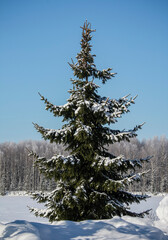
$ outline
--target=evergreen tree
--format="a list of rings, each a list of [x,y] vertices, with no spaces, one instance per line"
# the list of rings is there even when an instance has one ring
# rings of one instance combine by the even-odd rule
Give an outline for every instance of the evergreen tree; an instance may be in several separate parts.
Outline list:
[[[138,125],[133,129],[128,131],[112,130],[109,124],[114,124],[124,113],[129,112],[128,107],[134,103],[135,98],[122,97],[118,100],[101,97],[98,93],[99,86],[94,83],[95,79],[100,79],[103,84],[108,80],[115,76],[115,73],[111,73],[111,68],[101,71],[97,69],[94,63],[94,57],[96,56],[91,54],[91,47],[90,42],[92,38],[91,33],[95,31],[91,29],[91,25],[86,21],[82,28],[81,51],[76,57],[77,62],[68,63],[73,71],[74,79],[71,80],[73,87],[69,92],[70,97],[65,105],[61,106],[52,105],[44,96],[40,95],[46,106],[46,110],[52,112],[54,116],[62,116],[65,123],[61,129],[57,130],[50,129],[34,124],[37,131],[41,133],[44,139],[56,143],[63,144],[71,155],[65,157],[62,155],[55,155],[49,159],[38,156],[35,152],[30,153],[35,157],[35,164],[46,177],[55,180],[56,186],[55,190],[50,193],[34,193],[32,197],[40,203],[45,203],[46,209],[41,210],[30,208],[35,215],[48,218],[51,222],[57,220],[69,220],[78,221],[88,219],[107,219],[117,215],[143,216],[145,212],[139,214],[129,211],[129,204],[133,202],[140,202],[140,200],[144,200],[146,196],[133,194],[127,191],[128,185],[140,180],[140,176],[145,173],[135,174],[135,167],[141,167],[142,161],[148,161],[150,158],[135,160],[125,159],[124,156],[114,156],[108,152],[108,145],[125,140],[129,141],[132,138],[137,136],[137,131],[143,125]]]

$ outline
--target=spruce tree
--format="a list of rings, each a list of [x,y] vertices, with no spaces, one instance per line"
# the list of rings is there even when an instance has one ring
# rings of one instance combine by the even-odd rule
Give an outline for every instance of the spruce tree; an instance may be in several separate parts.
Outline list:
[[[114,216],[119,216],[126,215],[142,217],[147,212],[137,213],[129,211],[129,204],[134,202],[138,203],[147,197],[142,195],[133,194],[127,191],[128,185],[140,180],[142,173],[135,173],[135,169],[142,166],[142,162],[149,161],[150,157],[143,159],[125,159],[123,155],[115,156],[107,151],[110,144],[122,141],[127,141],[137,136],[137,131],[143,125],[139,125],[129,131],[111,130],[110,125],[116,123],[118,119],[125,113],[129,112],[129,106],[134,103],[135,98],[126,96],[119,99],[110,99],[106,97],[101,97],[98,93],[99,86],[94,82],[97,79],[101,80],[104,85],[108,79],[114,78],[115,74],[111,72],[111,68],[102,71],[97,69],[94,63],[94,57],[96,56],[91,54],[91,46],[90,42],[92,38],[91,33],[95,31],[91,29],[91,25],[86,21],[82,28],[81,51],[76,55],[77,62],[68,63],[73,71],[74,79],[71,79],[73,88],[69,91],[70,96],[65,105],[61,106],[54,105],[47,100],[44,96],[40,95],[46,106],[46,110],[52,112],[55,117],[59,116],[63,117],[64,124],[61,129],[56,130],[47,128],[34,124],[37,131],[41,133],[42,137],[52,143],[63,144],[71,155],[66,157],[56,154],[49,159],[39,156],[33,152],[29,153],[35,157],[35,164],[44,175],[49,179],[54,179],[57,188],[51,192],[47,193],[42,192],[34,193],[33,197],[37,202],[45,204],[46,209],[30,209],[35,215],[48,218],[50,222],[58,220],[68,220],[79,221],[89,219],[108,219]]]

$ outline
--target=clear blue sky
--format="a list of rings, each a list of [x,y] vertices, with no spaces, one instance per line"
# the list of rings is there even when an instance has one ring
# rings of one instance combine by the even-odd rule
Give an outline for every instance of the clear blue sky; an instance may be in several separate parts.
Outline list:
[[[146,121],[143,129],[139,131],[139,139],[148,138],[155,136],[168,135],[168,0],[162,0],[70,0],[44,0],[14,0],[0,0],[0,142],[9,141],[17,142],[23,140],[33,139],[37,140],[41,139],[41,135],[37,133],[32,124],[34,122],[47,128],[60,129],[62,124],[60,119],[53,117],[51,113],[46,111],[43,103],[40,99],[38,91],[56,105],[65,104],[69,96],[68,91],[71,87],[70,79],[73,74],[67,62],[73,60],[80,49],[81,27],[86,19],[92,24],[92,28],[96,29],[92,42],[93,46],[93,54],[97,55],[95,62],[99,69],[111,68],[118,74],[105,85],[101,85],[100,94],[111,98],[118,98],[130,94],[134,96],[138,94],[135,105],[130,108],[130,112],[122,117],[112,128],[123,130],[132,128],[136,125]]]

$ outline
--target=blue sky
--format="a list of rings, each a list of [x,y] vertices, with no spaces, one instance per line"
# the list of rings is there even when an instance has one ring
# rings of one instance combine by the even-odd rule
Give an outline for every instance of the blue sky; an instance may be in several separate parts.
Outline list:
[[[69,96],[68,91],[71,87],[70,79],[74,76],[68,64],[72,57],[75,62],[75,56],[80,51],[81,27],[86,19],[92,24],[92,28],[96,29],[92,42],[93,48],[92,53],[96,54],[95,63],[100,70],[111,66],[118,75],[103,86],[97,81],[101,88],[99,93],[104,96],[112,98],[119,98],[128,94],[134,96],[138,94],[135,105],[131,105],[130,112],[122,117],[117,124],[110,126],[116,129],[132,129],[135,125],[146,122],[143,129],[139,131],[138,138],[141,140],[163,135],[168,136],[168,0],[80,0],[63,1],[51,0],[31,0],[27,1],[21,0],[0,0],[0,142],[11,141],[16,142],[31,139],[37,140],[41,139],[41,135],[37,133],[32,124],[34,122],[47,128],[59,129],[62,125],[61,119],[53,117],[51,113],[46,111],[43,103],[40,99],[38,91],[56,105],[65,104]]]

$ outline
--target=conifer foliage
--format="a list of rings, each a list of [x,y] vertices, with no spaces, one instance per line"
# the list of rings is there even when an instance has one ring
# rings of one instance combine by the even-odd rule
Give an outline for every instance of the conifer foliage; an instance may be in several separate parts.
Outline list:
[[[135,181],[139,181],[143,173],[135,174],[135,167],[141,167],[142,161],[148,161],[150,157],[143,159],[125,159],[124,156],[114,156],[108,152],[108,145],[125,140],[129,141],[129,139],[137,136],[137,131],[143,125],[139,125],[128,131],[112,130],[109,124],[114,124],[123,114],[129,112],[129,106],[134,103],[135,98],[123,97],[117,100],[101,97],[98,93],[99,86],[94,82],[97,79],[101,80],[104,85],[108,79],[114,78],[115,74],[111,72],[111,68],[102,71],[97,69],[94,63],[94,57],[96,56],[91,54],[91,46],[90,42],[92,38],[91,33],[95,31],[91,29],[91,25],[86,21],[82,28],[81,51],[76,55],[77,62],[68,63],[73,71],[74,79],[71,80],[73,87],[69,92],[70,96],[66,104],[62,106],[53,105],[44,96],[40,95],[46,106],[46,110],[52,112],[55,117],[62,116],[65,123],[62,128],[58,130],[50,129],[34,124],[37,131],[40,132],[43,138],[53,143],[57,143],[65,145],[70,155],[66,157],[56,154],[50,159],[38,156],[35,152],[29,153],[35,157],[35,164],[46,177],[55,180],[56,186],[55,190],[49,193],[39,192],[32,195],[40,203],[45,203],[46,209],[30,209],[35,215],[48,218],[50,222],[58,220],[68,220],[79,221],[89,219],[107,219],[117,215],[143,216],[145,212],[137,214],[129,210],[129,204],[133,202],[140,202],[140,200],[144,200],[147,196],[133,194],[127,191],[127,187]]]

